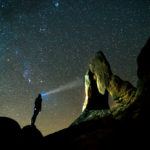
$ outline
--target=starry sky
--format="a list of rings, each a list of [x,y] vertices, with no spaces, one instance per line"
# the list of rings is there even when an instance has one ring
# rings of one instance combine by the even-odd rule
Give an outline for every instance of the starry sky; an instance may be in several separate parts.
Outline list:
[[[0,116],[6,116],[15,119],[22,127],[30,123],[33,111],[34,101],[39,92],[51,90],[76,80],[80,79],[82,83],[78,87],[63,91],[55,94],[49,95],[47,99],[43,101],[43,106],[42,111],[37,118],[36,125],[44,135],[55,132],[68,126],[80,115],[84,98],[84,75],[88,67],[88,62],[95,52],[100,50],[104,52],[111,65],[113,72],[125,80],[128,80],[135,85],[137,80],[136,73],[136,58],[142,47],[150,35],[150,0],[62,0],[0,0]]]

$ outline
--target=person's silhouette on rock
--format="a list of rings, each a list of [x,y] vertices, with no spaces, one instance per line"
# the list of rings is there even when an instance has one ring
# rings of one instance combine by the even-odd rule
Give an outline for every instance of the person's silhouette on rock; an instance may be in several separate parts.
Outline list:
[[[42,106],[42,97],[40,93],[37,98],[35,100],[34,112],[32,117],[31,120],[31,125],[34,126],[37,116],[41,110]]]

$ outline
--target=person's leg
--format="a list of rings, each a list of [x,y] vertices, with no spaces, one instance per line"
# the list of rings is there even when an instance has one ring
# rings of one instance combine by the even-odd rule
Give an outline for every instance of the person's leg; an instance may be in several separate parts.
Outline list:
[[[34,125],[38,114],[39,112],[38,111],[34,111],[34,113],[31,119],[31,125]]]

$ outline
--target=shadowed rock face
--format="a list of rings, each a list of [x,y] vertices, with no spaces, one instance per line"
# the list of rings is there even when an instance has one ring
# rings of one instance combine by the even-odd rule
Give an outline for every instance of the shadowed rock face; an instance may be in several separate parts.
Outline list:
[[[129,112],[134,112],[134,118],[141,120],[141,122],[145,123],[145,124],[149,125],[149,118],[148,120],[150,113],[150,108],[149,110],[150,102],[150,52],[150,37],[149,39],[145,45],[142,49],[137,59],[138,68],[137,73],[139,81],[138,79],[138,81],[137,90],[134,103],[129,107],[129,110],[131,111],[124,112],[128,114],[129,116]]]
[[[90,70],[86,73],[85,78],[85,94],[86,94],[85,98],[85,102],[83,106],[83,110],[84,110],[86,106],[86,109],[90,110],[94,110],[109,109],[108,98],[108,93],[109,92],[105,91],[104,95],[100,94],[97,87],[96,80],[94,79],[94,75]]]
[[[138,69],[137,73],[139,80],[145,81],[150,80],[150,53],[149,55],[150,51],[150,37],[147,42],[143,48],[142,49],[137,59]]]
[[[134,120],[139,120],[140,124],[144,124],[144,126],[147,126],[149,124],[149,120],[150,108],[149,110],[150,102],[150,63],[150,53],[149,55],[150,49],[150,38],[142,49],[137,59],[138,69],[137,73],[138,77],[138,80],[137,89],[135,93],[132,91],[133,95],[131,98],[131,99],[128,104],[122,104],[122,105],[117,107],[115,111],[115,108],[112,112],[116,118],[119,118],[123,120]]]

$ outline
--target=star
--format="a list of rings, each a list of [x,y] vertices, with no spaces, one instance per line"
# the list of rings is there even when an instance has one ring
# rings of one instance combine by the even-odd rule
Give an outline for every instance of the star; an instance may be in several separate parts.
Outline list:
[[[44,81],[42,80],[40,80],[40,83],[44,83]]]
[[[31,83],[31,79],[29,78],[28,77],[28,82]]]
[[[10,58],[7,58],[6,61],[9,62],[10,62]]]
[[[53,3],[56,8],[58,8],[60,4],[60,1],[58,0],[53,0]]]
[[[55,7],[58,7],[59,6],[59,2],[56,2],[55,5]]]

